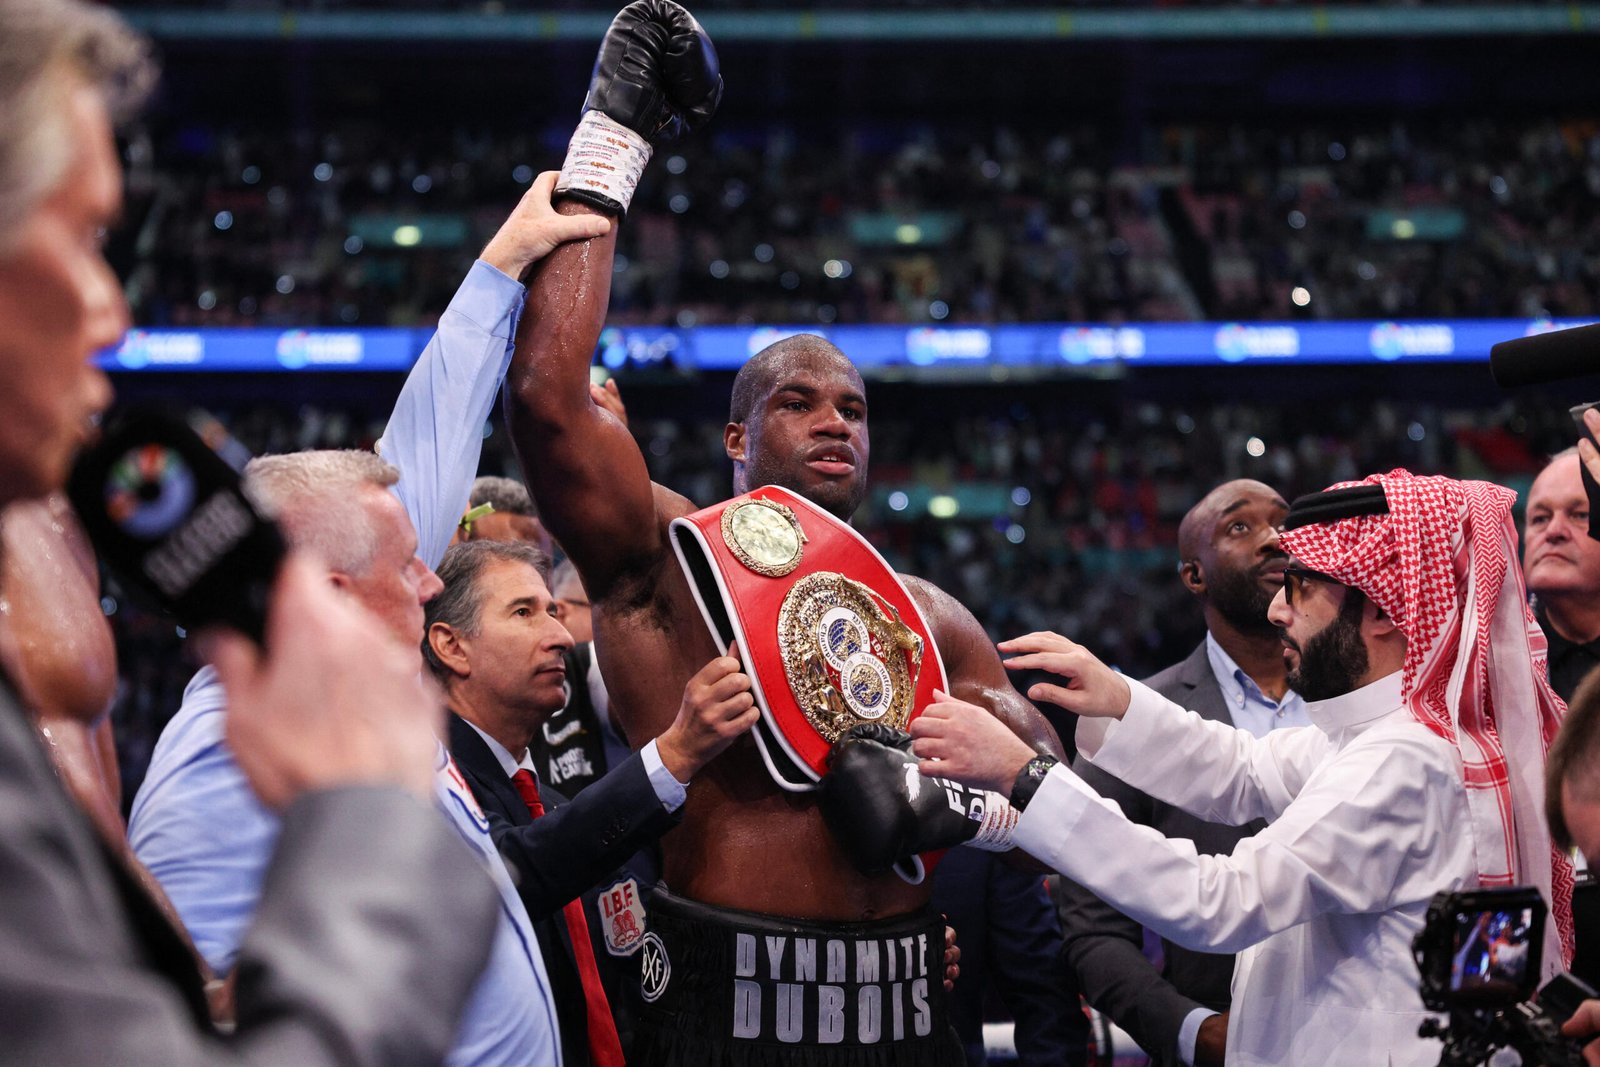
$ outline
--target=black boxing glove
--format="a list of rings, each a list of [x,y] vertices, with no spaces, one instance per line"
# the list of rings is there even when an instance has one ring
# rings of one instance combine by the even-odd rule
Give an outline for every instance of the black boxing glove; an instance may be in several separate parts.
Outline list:
[[[576,199],[611,213],[624,215],[654,145],[669,142],[709,120],[720,100],[723,86],[714,47],[691,13],[672,0],[636,0],[617,14],[601,43],[580,123],[573,137],[554,193]]]
[[[1001,794],[972,788],[947,780],[922,776],[912,751],[910,734],[878,723],[855,725],[842,736],[828,755],[828,771],[819,784],[818,801],[825,823],[853,865],[867,875],[878,875],[923,852],[965,843],[990,851],[1007,851],[1019,816]]]

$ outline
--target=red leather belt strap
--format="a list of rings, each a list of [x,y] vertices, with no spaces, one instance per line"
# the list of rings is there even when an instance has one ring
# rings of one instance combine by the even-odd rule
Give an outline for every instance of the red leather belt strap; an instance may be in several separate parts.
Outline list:
[[[902,728],[932,701],[933,690],[946,688],[945,672],[930,630],[907,589],[873,547],[846,523],[789,490],[770,485],[671,522],[672,543],[710,630],[722,651],[737,639],[762,717],[754,733],[769,772],[781,787],[794,791],[812,790],[826,769],[826,758],[835,737],[858,722],[877,721]]]

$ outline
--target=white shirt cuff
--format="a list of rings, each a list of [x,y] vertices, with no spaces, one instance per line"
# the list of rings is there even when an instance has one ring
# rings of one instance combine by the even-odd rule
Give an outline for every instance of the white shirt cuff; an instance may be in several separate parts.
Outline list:
[[[674,812],[681,808],[686,799],[687,785],[679,782],[666,768],[659,755],[656,740],[652,739],[639,751],[655,794],[667,812]]]
[[[1177,1045],[1178,1054],[1184,1064],[1193,1067],[1199,1028],[1206,1019],[1218,1013],[1203,1007],[1197,1007],[1185,1017],[1178,1034]]]

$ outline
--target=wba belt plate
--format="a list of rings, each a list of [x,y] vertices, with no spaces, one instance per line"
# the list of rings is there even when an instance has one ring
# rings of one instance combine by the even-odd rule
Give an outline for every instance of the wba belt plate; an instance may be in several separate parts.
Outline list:
[[[768,770],[779,786],[795,792],[815,789],[833,742],[856,723],[877,722],[902,729],[932,701],[933,690],[947,687],[943,665],[926,622],[903,584],[873,547],[847,524],[786,488],[767,486],[671,522],[672,543],[707,625],[722,650],[737,639],[762,718],[753,732]]]

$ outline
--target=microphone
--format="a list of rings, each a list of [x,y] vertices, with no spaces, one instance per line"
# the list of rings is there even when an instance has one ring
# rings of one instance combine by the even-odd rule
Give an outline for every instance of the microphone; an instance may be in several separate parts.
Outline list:
[[[214,623],[236,627],[261,644],[272,587],[286,549],[277,525],[260,514],[245,492],[240,475],[201,434],[221,442],[220,424],[182,418],[155,409],[132,409],[110,419],[99,440],[80,453],[69,480],[68,494],[97,552],[118,577],[192,628]]]
[[[1491,348],[1490,367],[1493,378],[1500,387],[1507,388],[1550,382],[1600,373],[1600,323],[1498,342]]]

